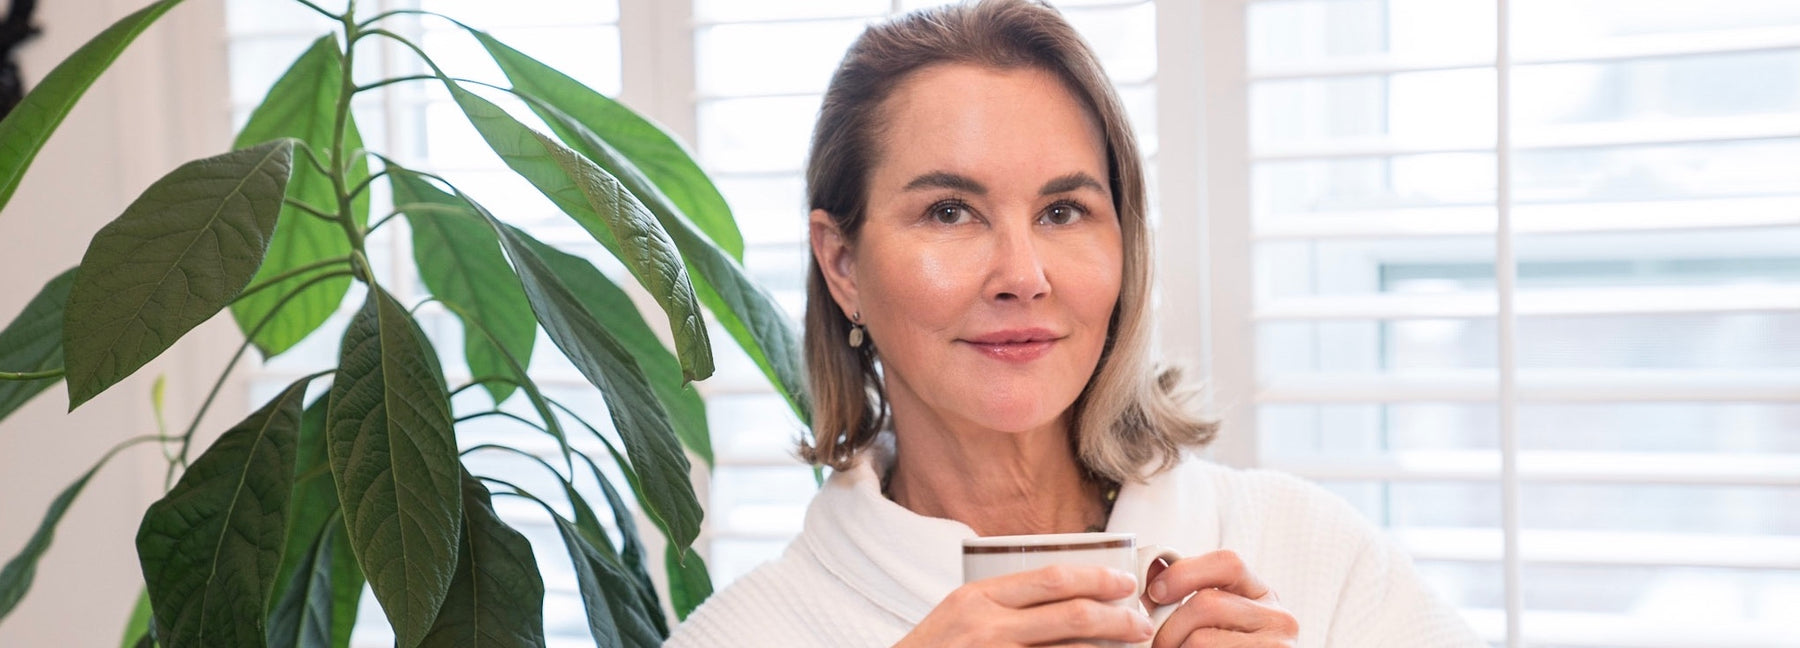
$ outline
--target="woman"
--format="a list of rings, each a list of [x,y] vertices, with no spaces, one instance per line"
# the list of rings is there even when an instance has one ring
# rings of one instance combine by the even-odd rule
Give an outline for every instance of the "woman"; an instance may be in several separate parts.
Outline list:
[[[1480,646],[1454,612],[1424,589],[1405,558],[1342,502],[1312,486],[1270,473],[1229,470],[1182,454],[1211,440],[1215,428],[1182,411],[1174,373],[1153,373],[1147,356],[1149,268],[1144,182],[1125,114],[1091,51],[1053,9],[1023,0],[997,0],[920,12],[869,29],[850,49],[825,94],[808,165],[811,251],[805,342],[814,403],[813,442],[800,450],[806,460],[835,470],[809,509],[803,532],[780,559],[751,572],[697,610],[669,641],[670,646],[1001,646],[1101,640],[1173,646]],[[1122,530],[1189,555],[1153,576],[1147,596],[1159,603],[1183,602],[1158,631],[1143,614],[1101,603],[1131,595],[1132,577],[1098,568],[1055,567],[961,585],[960,541],[969,536]]]

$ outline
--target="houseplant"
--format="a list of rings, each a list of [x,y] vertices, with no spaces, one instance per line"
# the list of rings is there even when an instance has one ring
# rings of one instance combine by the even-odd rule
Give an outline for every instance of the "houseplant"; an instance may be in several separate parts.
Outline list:
[[[682,448],[711,457],[703,408],[688,382],[711,374],[711,345],[703,318],[708,311],[803,415],[795,335],[780,309],[740,268],[742,244],[722,197],[677,142],[630,110],[474,28],[422,10],[360,15],[351,0],[342,14],[295,0],[337,26],[307,49],[275,84],[237,136],[235,150],[180,166],[159,180],[94,237],[79,265],[51,280],[0,334],[0,419],[52,386],[65,385],[72,410],[147,364],[197,325],[227,309],[246,336],[237,358],[254,346],[266,360],[314,333],[357,284],[366,295],[339,343],[338,362],[292,384],[203,449],[191,447],[211,396],[183,432],[122,443],[53,500],[37,532],[0,572],[0,622],[26,592],[53,530],[96,470],[127,443],[163,443],[170,457],[170,491],[146,511],[136,540],[145,582],[140,645],[344,645],[365,579],[395,631],[398,645],[541,645],[543,585],[527,542],[493,513],[496,493],[543,504],[573,559],[592,635],[600,645],[656,645],[667,630],[646,554],[623,498],[634,497],[669,545],[663,561],[676,614],[683,615],[710,591],[703,563],[688,552],[701,519]],[[440,84],[501,159],[618,259],[663,311],[674,351],[666,348],[623,291],[587,261],[531,238],[443,179],[365,149],[349,105],[354,96],[392,83]],[[82,94],[132,40],[180,1],[160,0],[115,23],[59,64],[0,125],[0,214],[36,153]],[[454,386],[414,317],[385,287],[392,278],[367,260],[366,237],[397,217],[411,225],[416,270],[432,300],[461,321],[470,382]],[[467,421],[502,416],[554,438],[561,456],[535,464],[554,475],[564,493],[528,493],[503,476],[471,473],[461,458],[456,434]],[[505,87],[462,80],[439,69],[426,52],[383,24],[406,14],[451,22],[475,38],[508,77]],[[543,395],[529,369],[539,328],[606,400],[610,420],[597,426]],[[424,62],[431,74],[355,79],[357,48],[382,40],[396,42]],[[548,128],[535,131],[486,96],[514,96]],[[484,389],[493,406],[455,412],[451,394]],[[572,486],[578,472],[600,482],[607,502],[598,508]],[[393,195],[392,211],[372,219],[371,188],[381,184]],[[569,444],[570,434],[593,436],[608,450],[598,459]],[[530,416],[499,409],[507,399],[524,399]],[[610,510],[620,539],[616,546],[599,518]],[[619,489],[600,470],[609,461],[627,483]],[[307,387],[329,382],[329,393],[307,402]],[[476,445],[461,452],[516,452],[510,448]]]

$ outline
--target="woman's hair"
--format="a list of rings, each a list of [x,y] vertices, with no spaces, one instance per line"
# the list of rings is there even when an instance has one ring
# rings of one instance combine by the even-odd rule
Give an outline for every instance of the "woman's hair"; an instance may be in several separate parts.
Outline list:
[[[806,177],[809,208],[826,211],[844,238],[854,246],[864,222],[870,174],[883,149],[884,104],[891,91],[920,69],[943,64],[965,64],[1006,70],[1037,69],[1056,75],[1098,122],[1108,148],[1109,183],[1121,227],[1123,250],[1122,286],[1095,374],[1073,404],[1074,440],[1079,458],[1088,472],[1118,482],[1143,478],[1172,466],[1185,446],[1204,445],[1216,434],[1216,423],[1198,419],[1184,408],[1178,371],[1153,369],[1148,358],[1149,335],[1150,246],[1147,235],[1146,192],[1137,145],[1121,104],[1094,53],[1057,11],[1030,0],[982,0],[975,3],[917,11],[867,29],[849,49],[826,90],[813,136]],[[855,349],[845,343],[852,323],[834,301],[815,257],[808,271],[804,345],[813,406],[811,442],[801,441],[800,454],[808,463],[847,469],[887,423],[887,400],[871,343]]]

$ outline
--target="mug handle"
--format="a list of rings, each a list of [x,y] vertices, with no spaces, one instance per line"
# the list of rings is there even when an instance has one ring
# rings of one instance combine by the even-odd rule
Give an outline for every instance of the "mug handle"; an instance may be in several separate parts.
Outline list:
[[[1170,547],[1158,545],[1147,545],[1137,549],[1138,560],[1136,573],[1138,584],[1135,594],[1141,600],[1148,585],[1150,569],[1158,560],[1170,565],[1180,559],[1182,555]],[[1146,610],[1152,621],[1153,627],[1159,629],[1182,601],[1177,601]]]

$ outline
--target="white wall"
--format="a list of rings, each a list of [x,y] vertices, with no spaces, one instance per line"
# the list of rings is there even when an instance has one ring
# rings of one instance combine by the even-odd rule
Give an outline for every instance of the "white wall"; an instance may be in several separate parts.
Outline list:
[[[0,322],[9,322],[48,279],[78,262],[92,233],[111,220],[151,182],[183,161],[224,152],[229,143],[222,0],[187,0],[142,35],[88,93],[51,138],[0,217]],[[15,555],[34,531],[51,499],[120,439],[155,432],[148,396],[152,377],[166,374],[171,428],[182,428],[239,339],[227,317],[206,324],[151,366],[69,415],[64,388],[49,390],[0,425],[0,561]],[[98,475],[65,518],[26,598],[0,625],[0,647],[116,646],[141,581],[133,541],[144,507],[161,494],[164,461],[153,444],[124,453]],[[31,86],[77,47],[115,21],[147,4],[149,0],[87,0],[38,3],[38,21],[45,33],[22,50],[20,61]],[[207,440],[245,414],[242,389],[233,386],[224,393],[202,429]]]

